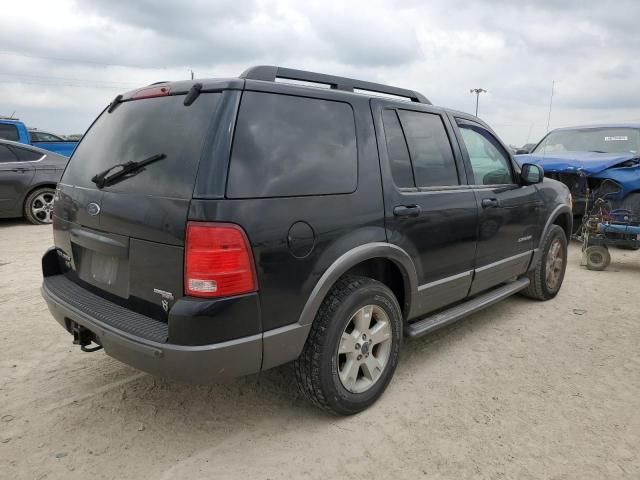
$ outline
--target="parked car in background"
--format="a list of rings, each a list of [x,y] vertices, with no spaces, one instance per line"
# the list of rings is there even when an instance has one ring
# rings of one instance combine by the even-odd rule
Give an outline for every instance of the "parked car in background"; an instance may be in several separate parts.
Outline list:
[[[63,138],[68,141],[73,141],[78,142],[82,139],[83,135],[84,134],[71,134],[63,136],[65,137]]]
[[[624,208],[640,214],[640,124],[626,124],[624,125],[599,125],[563,128],[551,131],[539,142],[530,154],[515,156],[519,163],[532,163],[542,166],[547,177],[559,180],[568,186],[573,196],[574,216],[581,217],[584,213],[586,203],[592,204],[593,200],[605,194],[614,208]],[[578,227],[581,222],[574,222]]]
[[[523,147],[516,148],[514,153],[519,154],[527,154],[531,152],[536,145],[535,143],[527,143],[522,146]]]
[[[68,141],[58,135],[27,128],[25,124],[18,119],[12,118],[4,118],[0,117],[0,139],[9,140],[35,146],[67,157],[70,157],[78,143],[77,141]]]
[[[434,106],[419,92],[358,80],[263,65],[249,69],[238,78],[160,83],[118,96],[88,130],[58,185],[55,205],[54,246],[43,256],[43,295],[53,316],[85,352],[103,347],[108,355],[153,374],[195,382],[214,382],[259,372],[293,360],[299,389],[317,406],[345,416],[363,410],[381,396],[393,376],[404,337],[422,336],[518,292],[539,300],[552,299],[562,286],[571,221],[568,188],[544,177],[537,165],[519,166],[489,126],[474,116]],[[333,88],[312,88],[291,81]]]
[[[68,161],[67,157],[40,148],[5,140],[0,140],[0,218],[24,217],[33,224],[45,224],[51,222],[56,185],[60,178]]]

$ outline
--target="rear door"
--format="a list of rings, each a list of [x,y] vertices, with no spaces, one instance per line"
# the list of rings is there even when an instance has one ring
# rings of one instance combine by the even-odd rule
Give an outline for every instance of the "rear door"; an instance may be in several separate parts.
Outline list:
[[[54,233],[56,246],[62,251],[68,277],[99,294],[141,313],[159,319],[165,319],[169,305],[164,304],[158,291],[167,292],[173,301],[183,295],[183,249],[187,215],[201,158],[205,156],[212,138],[212,123],[223,93],[202,93],[191,106],[184,106],[184,95],[173,95],[123,101],[110,113],[106,110],[88,131],[71,158],[59,185],[55,211]],[[120,164],[141,161],[160,152],[166,156],[113,184],[98,189],[92,178],[97,174]]]
[[[541,211],[541,203],[536,186],[520,186],[511,156],[493,133],[480,124],[466,119],[455,118],[465,160],[465,167],[477,199],[479,215],[479,228],[475,272],[471,294],[480,292],[526,272],[533,252],[533,240],[538,237]]]
[[[419,288],[417,300],[414,304],[411,317],[419,316],[465,298],[471,285],[475,256],[478,211],[474,194],[467,184],[462,158],[448,118],[441,110],[423,105],[376,100],[372,102],[380,153],[385,207],[385,218],[388,241],[399,246],[413,257],[418,274]]]
[[[30,162],[24,162],[9,145],[0,144],[0,213],[8,214],[18,214],[21,210],[21,206],[19,200],[23,198],[30,188],[32,179],[34,174],[33,164]]]

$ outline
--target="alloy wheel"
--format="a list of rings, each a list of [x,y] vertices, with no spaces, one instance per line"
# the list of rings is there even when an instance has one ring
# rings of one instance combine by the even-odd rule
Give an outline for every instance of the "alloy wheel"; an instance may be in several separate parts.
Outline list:
[[[386,312],[381,307],[374,305],[367,305],[355,312],[347,323],[340,339],[337,353],[338,357],[337,368],[340,380],[345,389],[352,393],[362,393],[368,390],[378,381],[389,361],[392,344],[392,332],[390,320]]]

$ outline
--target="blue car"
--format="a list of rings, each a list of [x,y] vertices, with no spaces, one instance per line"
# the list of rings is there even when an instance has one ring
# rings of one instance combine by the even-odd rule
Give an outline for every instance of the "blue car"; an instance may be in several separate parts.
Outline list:
[[[562,181],[569,187],[574,199],[574,216],[580,216],[584,214],[586,204],[606,194],[614,208],[624,208],[640,214],[640,124],[627,124],[623,125],[600,125],[562,128],[551,131],[541,140],[529,154],[517,155],[516,159],[520,164],[533,163],[542,166],[547,177]],[[581,225],[579,221],[573,224]]]
[[[34,146],[66,157],[70,157],[78,143],[77,141],[68,141],[56,135],[34,129],[28,129],[26,125],[18,119],[12,118],[0,117],[0,140],[8,140]]]

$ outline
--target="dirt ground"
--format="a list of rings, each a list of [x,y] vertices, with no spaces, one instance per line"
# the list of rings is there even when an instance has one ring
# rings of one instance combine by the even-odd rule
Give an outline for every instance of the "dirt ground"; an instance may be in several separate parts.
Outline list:
[[[191,386],[158,379],[123,365],[100,352],[87,355],[71,345],[71,337],[51,318],[40,295],[40,255],[51,243],[51,229],[5,219],[0,224],[0,479],[104,478],[125,479],[236,478],[279,479],[391,478],[570,479],[640,478],[640,326],[638,292],[640,284],[640,252],[612,250],[613,262],[607,272],[591,272],[579,266],[579,247],[573,244],[564,286],[557,299],[541,304],[517,296],[426,338],[405,342],[396,376],[382,399],[372,409],[351,418],[335,418],[310,407],[297,393],[288,367],[220,386]]]

